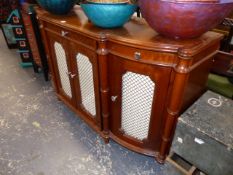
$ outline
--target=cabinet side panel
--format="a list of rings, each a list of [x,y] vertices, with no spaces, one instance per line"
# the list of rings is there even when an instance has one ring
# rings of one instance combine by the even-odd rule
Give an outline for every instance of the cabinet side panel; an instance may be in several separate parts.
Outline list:
[[[219,47],[219,42],[215,43],[205,50],[197,55],[193,58],[193,64],[190,68],[189,76],[186,87],[185,86],[184,96],[182,101],[182,105],[180,113],[184,112],[189,106],[193,104],[193,102],[197,100],[207,89],[207,82],[210,69],[213,64],[213,59],[215,55],[217,52],[216,51]]]
[[[184,92],[183,102],[181,110],[181,113],[185,111],[189,106],[193,104],[193,102],[197,100],[207,89],[206,85],[209,73],[209,72],[212,62],[211,60],[208,60],[205,62],[197,68],[191,71],[189,75],[189,79],[188,80],[187,85]]]

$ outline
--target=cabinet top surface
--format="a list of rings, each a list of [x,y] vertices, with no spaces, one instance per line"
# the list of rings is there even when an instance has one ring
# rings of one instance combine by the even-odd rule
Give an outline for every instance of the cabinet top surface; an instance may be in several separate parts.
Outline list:
[[[37,7],[37,15],[40,20],[55,24],[73,31],[76,32],[82,33],[89,37],[93,38],[97,40],[105,36],[107,40],[135,47],[151,50],[163,51],[168,52],[183,52],[189,55],[194,55],[204,49],[210,45],[215,43],[222,39],[222,34],[217,33],[213,32],[208,32],[202,35],[201,37],[193,39],[180,40],[170,39],[162,36],[157,33],[151,28],[147,24],[142,18],[132,17],[130,21],[126,23],[123,27],[114,29],[104,29],[96,26],[89,22],[86,16],[83,12],[80,6],[76,5],[71,13],[67,15],[60,16],[51,14]]]

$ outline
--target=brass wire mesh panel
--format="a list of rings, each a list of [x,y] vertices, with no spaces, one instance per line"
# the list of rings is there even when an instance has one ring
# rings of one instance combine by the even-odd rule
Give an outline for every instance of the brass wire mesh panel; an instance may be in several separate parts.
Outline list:
[[[151,113],[151,111],[153,99],[155,87],[155,83],[147,76],[138,74],[132,72],[128,72],[123,75],[122,80],[123,81],[122,88],[122,121],[121,126],[126,135],[128,135],[140,140],[142,140],[148,137],[148,133]]]
[[[79,81],[80,85],[81,95],[82,103],[85,109],[94,117],[96,114],[96,109],[95,98],[94,87],[93,70],[91,62],[90,62],[88,57],[79,53],[78,53],[76,57],[78,68]]]
[[[59,74],[61,82],[62,89],[63,89],[66,95],[67,95],[71,98],[72,97],[71,88],[69,77],[69,75],[66,59],[65,51],[60,43],[56,42],[54,44],[55,52],[57,60]]]

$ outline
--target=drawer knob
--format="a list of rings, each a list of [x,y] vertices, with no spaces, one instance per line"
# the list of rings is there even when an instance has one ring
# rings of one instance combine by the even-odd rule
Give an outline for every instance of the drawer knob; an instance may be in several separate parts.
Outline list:
[[[136,52],[135,51],[134,56],[136,60],[140,60],[141,58],[141,53],[140,52]]]
[[[42,23],[40,26],[39,24],[39,28],[42,29],[43,27]]]
[[[63,37],[67,35],[69,33],[65,31],[61,31],[61,34]]]

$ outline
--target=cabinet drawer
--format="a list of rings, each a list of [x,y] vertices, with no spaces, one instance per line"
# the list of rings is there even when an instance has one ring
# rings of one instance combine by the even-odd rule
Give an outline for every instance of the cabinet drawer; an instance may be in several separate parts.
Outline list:
[[[111,54],[124,58],[128,59],[142,62],[150,64],[155,64],[160,65],[171,66],[176,62],[177,58],[178,57],[174,54],[170,53],[166,53],[158,52],[142,49],[137,48],[111,42],[108,42],[108,49]]]
[[[80,34],[74,32],[70,30],[67,30],[66,28],[51,24],[47,23],[45,25],[45,29],[56,34],[62,36],[60,37],[65,37],[66,39],[71,40],[74,42],[78,43],[86,47],[94,50],[95,48],[96,50],[97,45],[95,40],[91,39]]]

